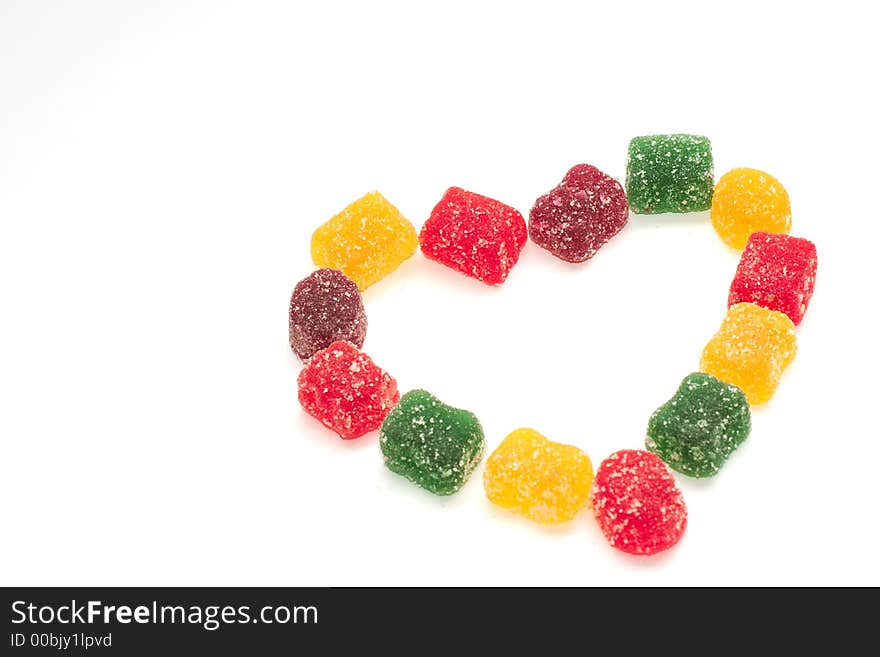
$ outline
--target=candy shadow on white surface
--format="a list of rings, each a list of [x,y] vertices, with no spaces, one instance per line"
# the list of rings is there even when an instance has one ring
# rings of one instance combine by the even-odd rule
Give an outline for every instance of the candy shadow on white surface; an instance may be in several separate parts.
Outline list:
[[[571,536],[577,532],[586,519],[587,523],[591,521],[591,510],[587,508],[583,509],[576,514],[574,518],[567,522],[555,524],[545,524],[539,523],[523,515],[501,507],[493,503],[483,494],[481,507],[483,511],[491,522],[501,522],[528,531],[535,531],[540,532],[550,538],[557,539]]]
[[[471,504],[466,493],[468,488],[473,485],[477,485],[478,473],[474,473],[461,489],[450,495],[437,495],[423,488],[406,477],[390,470],[384,463],[380,450],[377,445],[378,459],[378,467],[382,470],[377,476],[377,486],[382,494],[401,495],[408,497],[410,502],[421,504],[435,508],[448,508],[465,507]]]
[[[490,286],[425,257],[419,249],[415,254],[403,263],[393,272],[363,292],[365,306],[372,300],[386,295],[392,295],[399,290],[413,286],[421,288],[427,293],[443,292],[471,296],[496,292],[500,286]]]
[[[338,442],[341,443],[341,451],[350,452],[359,452],[368,449],[374,449],[378,452],[379,449],[378,444],[379,431],[376,429],[365,434],[357,438],[349,440],[345,440],[339,439]]]
[[[318,420],[305,412],[300,405],[296,402],[297,412],[293,435],[295,439],[305,438],[320,448],[337,452],[357,452],[367,449],[370,444],[378,451],[378,430],[371,431],[357,438],[346,440],[341,438],[333,430],[326,427]],[[292,395],[296,396],[295,389]]]
[[[582,273],[585,267],[589,267],[591,262],[598,254],[589,260],[578,263],[573,263],[562,260],[529,240],[524,248],[519,261],[512,271],[508,280],[512,279],[519,269],[519,276],[527,275],[523,270],[527,268],[541,269],[541,276],[546,276],[548,271],[565,276],[570,276]]]
[[[628,567],[638,569],[644,570],[648,572],[657,572],[658,567],[663,566],[672,566],[675,562],[676,557],[675,554],[683,547],[683,543],[688,540],[688,534],[691,530],[690,526],[687,527],[682,537],[677,544],[666,550],[652,555],[640,555],[627,553],[615,548],[606,542],[607,549],[614,554],[611,558],[622,563],[626,563]]]
[[[653,230],[667,228],[674,228],[700,226],[711,226],[710,211],[699,211],[701,212],[679,213],[644,214],[637,214],[630,212],[626,226],[636,230]]]

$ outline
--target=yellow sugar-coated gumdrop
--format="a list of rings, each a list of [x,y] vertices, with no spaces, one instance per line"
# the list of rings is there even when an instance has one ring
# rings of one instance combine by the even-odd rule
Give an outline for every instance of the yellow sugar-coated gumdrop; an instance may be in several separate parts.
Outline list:
[[[711,221],[717,232],[725,243],[736,249],[743,249],[752,233],[757,231],[786,234],[790,232],[791,224],[791,208],[788,193],[779,181],[768,173],[759,170],[747,168],[735,168],[723,175],[715,186],[711,207]]]
[[[493,503],[521,514],[541,523],[560,523],[572,519],[577,512],[588,504],[589,492],[593,477],[592,463],[586,453],[576,447],[551,441],[531,428],[519,428],[509,434],[487,460],[483,478],[486,494]]]
[[[749,403],[753,405],[764,403],[771,398],[785,369],[793,359],[797,350],[794,325],[790,318],[783,313],[767,309],[752,303],[740,303],[730,307],[721,327],[704,348],[700,364],[701,370],[727,383],[737,386],[744,392]]]
[[[414,227],[393,205],[378,192],[373,191],[367,194],[351,204],[316,229],[311,239],[311,252],[314,263],[318,266],[340,270],[363,290],[389,274],[414,254],[418,246],[418,237]]]

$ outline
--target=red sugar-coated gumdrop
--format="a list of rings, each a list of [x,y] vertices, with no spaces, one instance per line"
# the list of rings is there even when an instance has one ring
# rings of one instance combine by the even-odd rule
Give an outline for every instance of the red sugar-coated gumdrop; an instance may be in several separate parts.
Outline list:
[[[530,213],[528,230],[532,241],[564,261],[576,263],[588,260],[609,240],[621,230],[627,221],[629,210],[626,195],[621,184],[592,165],[580,164],[571,168],[557,187],[537,199]]]
[[[749,302],[786,314],[795,325],[799,324],[805,313],[813,292],[817,267],[817,254],[815,245],[808,240],[787,235],[762,232],[754,232],[750,236],[743,252],[730,289],[728,303],[729,307],[741,302]]]
[[[619,450],[603,461],[596,472],[591,491],[591,497],[594,513],[605,536],[612,546],[630,554],[649,555],[671,548],[682,537],[687,524],[687,510],[683,497],[667,467],[657,455],[643,450]]]
[[[378,428],[400,397],[395,379],[375,364],[370,357],[348,342],[338,341],[313,356],[298,376],[298,398],[305,411],[317,419],[344,439],[353,439]]]
[[[527,239],[527,230],[524,218],[516,209],[498,201],[457,187],[450,187],[433,210],[421,230],[419,238],[421,249],[425,256],[491,286],[503,283],[518,259]]]

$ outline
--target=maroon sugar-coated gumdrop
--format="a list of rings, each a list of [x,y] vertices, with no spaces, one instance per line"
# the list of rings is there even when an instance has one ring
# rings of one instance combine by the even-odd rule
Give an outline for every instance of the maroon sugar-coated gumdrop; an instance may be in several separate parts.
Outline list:
[[[422,228],[419,238],[421,249],[425,256],[484,283],[493,285],[502,284],[517,261],[527,239],[527,230],[524,218],[516,209],[501,202],[457,187],[450,187],[434,208]]]
[[[346,440],[353,439],[378,428],[400,397],[396,381],[386,372],[375,364],[369,356],[348,342],[339,341],[316,353],[300,373],[298,380],[298,398],[305,411]]]
[[[338,270],[325,268],[313,272],[297,284],[291,297],[289,309],[289,338],[291,349],[305,362],[318,351],[324,349],[337,340],[346,340],[359,348],[363,345],[367,328],[367,320],[360,292],[356,284]]]
[[[627,222],[629,208],[623,187],[615,180],[595,167],[587,164],[580,164],[571,168],[557,187],[537,199],[530,213],[528,227],[530,239],[538,245],[564,261],[576,263],[588,260],[609,240],[620,231]]]
[[[632,554],[649,555],[668,549],[677,543],[685,531],[687,523],[687,510],[683,497],[666,465],[656,454],[642,450],[621,450],[612,454],[600,464],[593,481],[591,492],[593,511],[606,538],[613,547]]]
[[[749,238],[742,255],[730,288],[728,303],[729,307],[741,302],[751,302],[768,309],[785,313],[796,326],[802,320],[810,301],[814,288],[817,266],[817,254],[815,245],[808,240],[787,235],[762,232],[753,232]]]

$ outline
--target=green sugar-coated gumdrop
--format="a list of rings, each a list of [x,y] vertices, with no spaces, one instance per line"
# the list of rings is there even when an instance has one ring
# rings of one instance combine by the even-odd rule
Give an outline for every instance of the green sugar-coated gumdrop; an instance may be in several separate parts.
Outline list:
[[[751,424],[750,409],[743,392],[735,386],[723,382],[708,374],[694,373],[686,376],[674,396],[651,416],[648,426],[646,442],[647,449],[661,457],[669,467],[683,474],[694,477],[709,477],[715,475],[730,455],[749,435]]]
[[[470,476],[482,457],[485,444],[483,430],[474,413],[447,405],[425,390],[412,390],[403,395],[381,425],[379,441],[385,463],[390,470],[404,476],[430,492],[440,495],[449,495],[459,490]]]
[[[627,161],[626,192],[630,208],[635,214],[683,213],[708,210],[711,206],[714,187],[714,174],[711,144],[707,137],[683,134],[637,136],[630,141]]]

